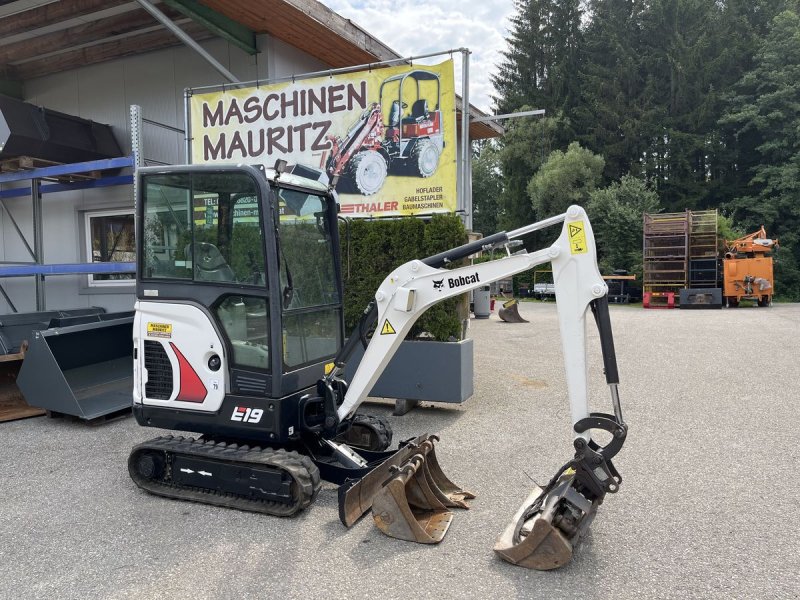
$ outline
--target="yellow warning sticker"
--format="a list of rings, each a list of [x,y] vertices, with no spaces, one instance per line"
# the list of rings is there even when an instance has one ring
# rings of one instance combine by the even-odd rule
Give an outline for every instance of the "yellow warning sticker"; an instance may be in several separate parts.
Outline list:
[[[329,375],[333,370],[335,366],[335,362],[329,362],[324,365],[324,371],[325,375]]]
[[[172,324],[161,323],[147,322],[147,336],[152,337],[171,338],[172,332]]]
[[[587,253],[588,249],[587,246],[585,228],[583,221],[568,222],[568,231],[570,248],[571,254],[578,254]]]
[[[381,330],[381,335],[395,335],[397,332],[388,320],[389,319],[386,319],[383,326]]]

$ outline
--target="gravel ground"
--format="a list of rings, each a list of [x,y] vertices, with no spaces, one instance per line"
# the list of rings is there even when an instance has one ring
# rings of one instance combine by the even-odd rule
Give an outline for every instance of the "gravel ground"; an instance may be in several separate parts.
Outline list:
[[[536,572],[506,564],[492,553],[492,545],[536,481],[545,482],[572,452],[561,348],[553,303],[522,303],[521,312],[531,323],[510,325],[493,317],[471,322],[475,346],[475,395],[461,406],[423,404],[404,417],[390,417],[398,440],[429,430],[441,434],[438,456],[450,478],[478,494],[471,511],[458,511],[444,541],[437,546],[417,545],[384,537],[366,517],[348,532],[338,523],[335,487],[326,483],[315,505],[297,518],[282,519],[158,498],[139,491],[127,476],[126,459],[131,446],[161,432],[142,429],[130,418],[95,427],[43,417],[0,424],[0,598],[484,598],[797,598],[800,587],[797,426],[800,379],[796,349],[800,326],[800,305],[708,311],[653,310],[613,305],[612,315],[620,369],[623,410],[630,427],[629,440],[615,462],[625,480],[618,494],[609,496],[569,566],[553,572]],[[600,371],[599,346],[595,333],[590,334],[593,409],[609,411],[609,402]],[[389,403],[367,404],[368,412],[390,415]]]

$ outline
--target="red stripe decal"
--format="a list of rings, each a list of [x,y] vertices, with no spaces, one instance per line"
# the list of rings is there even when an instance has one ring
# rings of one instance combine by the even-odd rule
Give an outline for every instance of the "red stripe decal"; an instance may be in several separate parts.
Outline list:
[[[207,395],[207,390],[194,369],[184,356],[177,348],[173,342],[169,342],[171,347],[177,356],[179,364],[180,384],[180,389],[176,400],[179,401],[201,403],[204,401]]]

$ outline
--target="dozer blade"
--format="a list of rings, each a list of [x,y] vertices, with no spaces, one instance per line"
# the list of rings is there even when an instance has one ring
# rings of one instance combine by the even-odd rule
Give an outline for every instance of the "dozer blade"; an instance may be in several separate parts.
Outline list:
[[[433,544],[433,538],[442,539],[453,516],[446,507],[469,508],[465,500],[476,497],[471,493],[460,488],[445,476],[435,456],[434,443],[439,438],[425,434],[402,445],[399,450],[376,466],[360,479],[347,481],[339,489],[339,509],[340,519],[345,526],[349,527],[371,509],[387,527],[381,527],[376,516],[376,524],[390,536]],[[418,540],[414,532],[427,532]],[[407,524],[405,530],[397,521]]]
[[[437,493],[431,489],[431,478],[425,468],[426,458],[421,454],[415,454],[406,463],[401,466],[374,498],[372,508],[373,519],[377,527],[390,537],[427,544],[439,543],[446,533],[454,516],[437,497]]]
[[[503,303],[503,307],[498,310],[498,315],[503,321],[511,323],[525,323],[529,322],[520,315],[518,311],[518,304],[516,299],[512,299]]]

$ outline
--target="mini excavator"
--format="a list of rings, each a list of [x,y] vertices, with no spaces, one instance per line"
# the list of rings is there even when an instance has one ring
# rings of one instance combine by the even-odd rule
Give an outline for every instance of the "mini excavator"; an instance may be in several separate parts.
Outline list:
[[[541,570],[565,565],[607,493],[616,493],[622,480],[612,462],[628,434],[620,409],[617,372],[605,284],[598,270],[592,229],[583,208],[572,206],[564,214],[401,265],[385,278],[351,337],[344,338],[336,195],[326,185],[285,171],[243,166],[144,167],[137,171],[137,296],[134,330],[134,416],[140,425],[200,434],[196,437],[164,436],[134,446],[128,461],[130,475],[138,487],[157,495],[280,516],[291,516],[314,502],[323,479],[338,484],[340,520],[348,527],[371,510],[376,525],[390,536],[423,543],[441,542],[453,517],[452,508],[466,508],[473,495],[447,479],[435,454],[436,435],[423,434],[390,450],[392,432],[386,420],[356,413],[418,316],[437,302],[548,262],[552,263],[574,434],[574,455],[543,488],[535,489],[496,544],[495,551],[508,562]],[[589,413],[585,321],[590,310],[597,324],[614,413]],[[562,225],[558,240],[543,250],[510,254],[509,240],[555,225]],[[471,254],[490,247],[506,249],[504,258],[470,266],[456,266]],[[359,344],[366,348],[350,384],[343,379],[344,366]],[[612,440],[600,446],[595,431]]]

